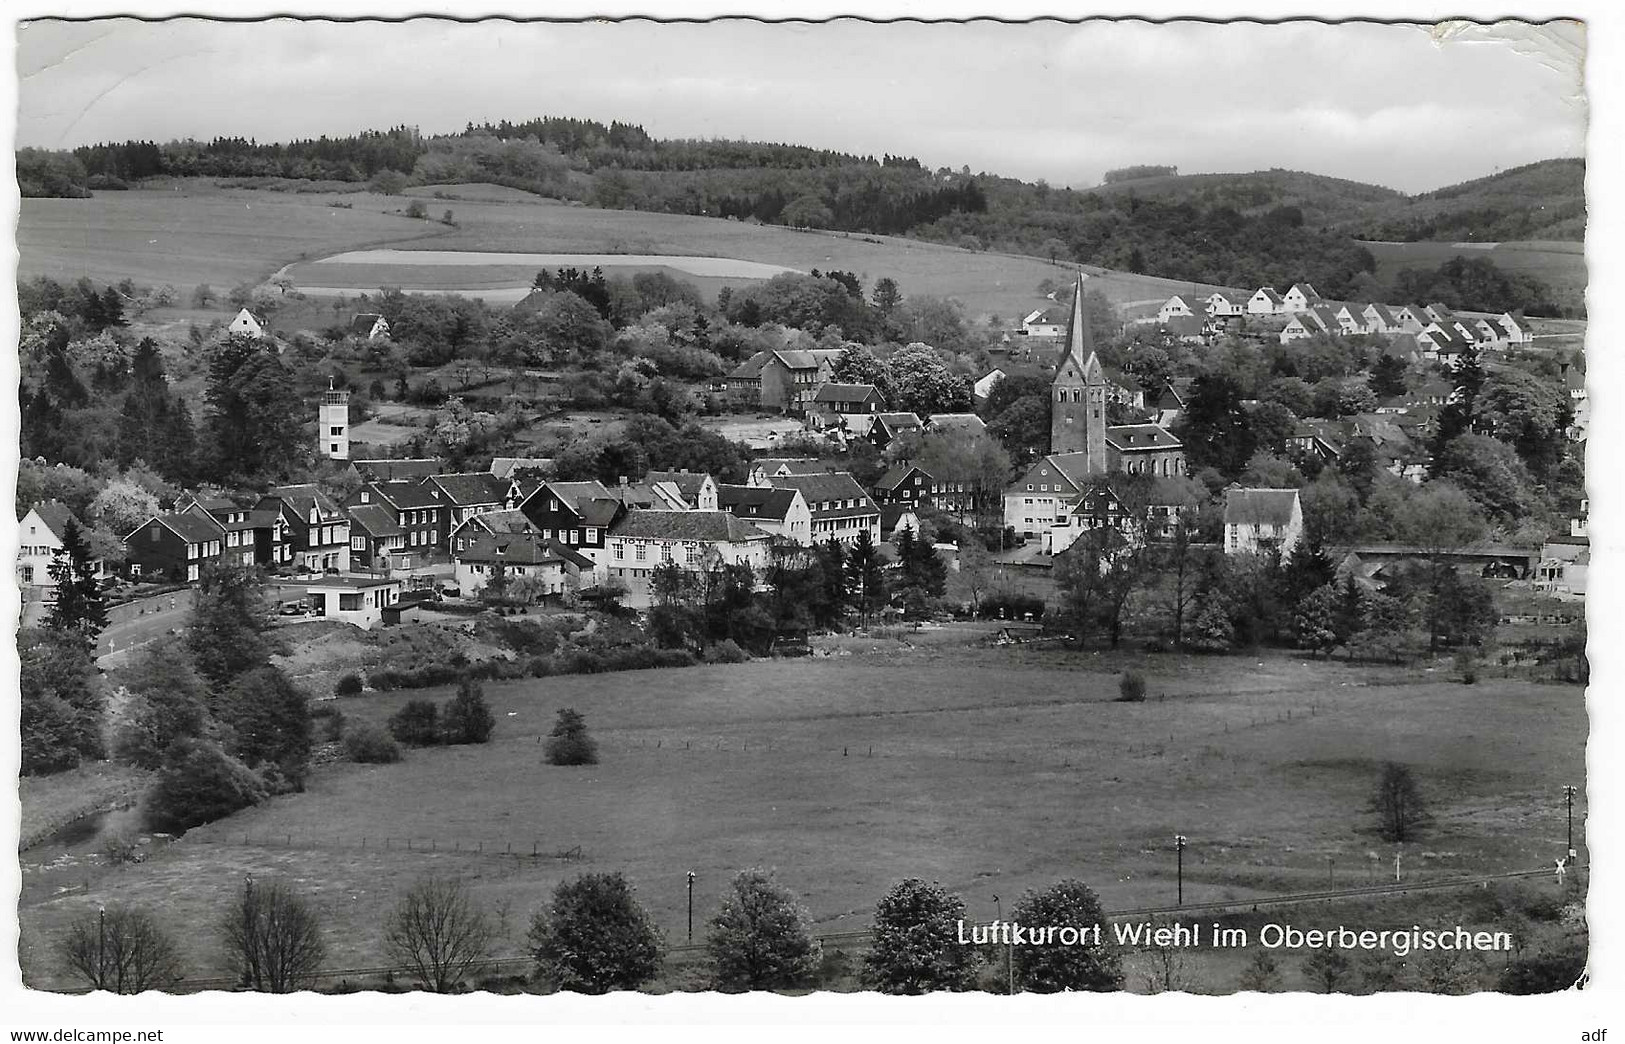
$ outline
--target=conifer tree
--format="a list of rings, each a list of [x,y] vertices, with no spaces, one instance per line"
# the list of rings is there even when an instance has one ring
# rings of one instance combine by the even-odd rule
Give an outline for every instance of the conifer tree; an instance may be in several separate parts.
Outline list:
[[[62,537],[62,545],[49,567],[49,574],[55,588],[55,595],[45,623],[48,628],[61,632],[80,634],[92,645],[107,625],[107,609],[91,556],[78,523],[71,516],[66,523]]]

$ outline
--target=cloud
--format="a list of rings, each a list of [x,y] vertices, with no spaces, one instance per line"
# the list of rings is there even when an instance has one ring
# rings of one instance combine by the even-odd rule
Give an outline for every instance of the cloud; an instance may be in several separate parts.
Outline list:
[[[637,122],[657,136],[749,137],[858,152],[909,154],[926,163],[1083,185],[1114,165],[1170,161],[1189,171],[1291,166],[1418,191],[1552,154],[1580,154],[1584,146],[1584,106],[1577,99],[1576,37],[1543,47],[1527,38],[1463,28],[1441,44],[1420,27],[1363,23],[1037,22],[1024,24],[880,25],[851,20],[814,25],[476,22],[337,23],[284,18],[242,25],[201,20],[32,23],[19,30],[20,141],[56,147],[108,140],[239,135],[273,141],[409,123],[431,133],[458,130],[468,121],[553,115]]]

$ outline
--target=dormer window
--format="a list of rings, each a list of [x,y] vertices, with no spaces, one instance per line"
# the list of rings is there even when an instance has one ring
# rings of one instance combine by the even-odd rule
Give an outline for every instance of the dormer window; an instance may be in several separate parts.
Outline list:
[[[363,489],[360,493],[360,504],[370,504],[370,492]]]

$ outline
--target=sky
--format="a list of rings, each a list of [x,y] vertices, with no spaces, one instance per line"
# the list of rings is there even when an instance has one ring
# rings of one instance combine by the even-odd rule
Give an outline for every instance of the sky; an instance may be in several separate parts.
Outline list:
[[[1361,23],[1040,23],[878,24],[851,20],[818,24],[704,23],[332,22],[281,20],[249,23],[111,19],[88,22],[31,21],[18,28],[19,144],[62,149],[106,140],[247,137],[269,142],[407,124],[429,133],[460,131],[467,122],[555,115],[638,123],[656,137],[714,137],[782,141],[861,154],[913,155],[925,164],[1081,187],[1098,183],[1104,171],[1133,164],[1172,164],[1185,173],[1295,168],[1418,193],[1545,158],[1584,155],[1586,115],[1577,34],[1548,39],[1541,49],[1473,28],[1438,43],[1422,26]]]

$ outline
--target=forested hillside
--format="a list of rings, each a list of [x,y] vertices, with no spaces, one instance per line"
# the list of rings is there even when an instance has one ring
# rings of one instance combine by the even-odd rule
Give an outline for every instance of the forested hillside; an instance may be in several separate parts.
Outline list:
[[[909,236],[976,250],[994,250],[1088,263],[1164,278],[1238,286],[1281,285],[1308,280],[1332,298],[1370,292],[1377,261],[1357,240],[1427,240],[1580,239],[1583,234],[1583,160],[1553,160],[1411,198],[1390,189],[1297,171],[1180,175],[1172,167],[1140,166],[1114,170],[1102,185],[1076,190],[945,168],[930,170],[911,157],[861,155],[783,143],[655,139],[637,124],[545,117],[526,121],[470,124],[459,134],[426,137],[406,126],[342,137],[266,144],[244,139],[103,144],[63,153],[19,151],[19,179],[24,195],[70,196],[118,188],[159,175],[348,182],[393,195],[411,186],[487,182],[607,208],[711,216],[808,228]]]

